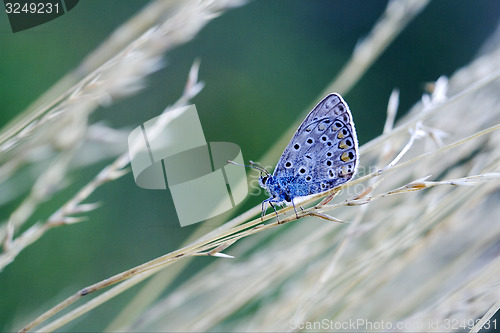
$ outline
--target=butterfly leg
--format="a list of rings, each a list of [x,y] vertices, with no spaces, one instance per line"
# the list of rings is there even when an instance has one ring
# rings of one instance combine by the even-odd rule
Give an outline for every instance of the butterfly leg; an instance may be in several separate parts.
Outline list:
[[[271,204],[270,205],[274,210],[277,216],[278,223],[279,221],[279,216],[276,209],[275,205],[272,204],[271,198],[269,199],[267,199],[262,202],[262,211],[261,218],[262,220],[265,214],[267,209],[267,203]]]
[[[296,216],[296,218],[299,219],[297,211],[295,205],[293,201],[293,199],[291,200]]]
[[[277,216],[277,220],[279,224],[280,223],[279,218],[279,214],[277,212],[276,207],[271,203],[273,202],[269,201],[270,206],[273,208]]]
[[[265,200],[264,200],[261,205],[262,212],[261,215],[261,220],[263,220],[263,218],[267,209],[267,202],[269,201]]]

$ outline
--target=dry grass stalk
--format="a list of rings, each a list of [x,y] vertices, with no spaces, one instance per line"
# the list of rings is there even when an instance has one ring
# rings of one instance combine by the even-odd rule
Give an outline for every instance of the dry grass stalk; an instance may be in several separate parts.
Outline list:
[[[343,225],[305,219],[281,229],[276,233],[248,238],[231,252],[239,261],[222,261],[212,264],[158,303],[127,328],[134,331],[149,330],[205,331],[210,330],[257,331],[278,331],[299,330],[299,323],[321,323],[323,319],[332,320],[334,325],[363,319],[366,325],[386,323],[402,325],[395,330],[451,331],[454,323],[466,322],[466,329],[472,329],[477,320],[490,309],[498,309],[499,264],[495,254],[500,237],[498,198],[498,186],[500,150],[498,146],[500,124],[498,54],[500,48],[481,57],[452,77],[449,83],[440,78],[432,95],[423,97],[422,102],[392,130],[361,148],[362,165],[372,167],[376,171],[344,185],[345,193],[375,177],[380,179],[347,194],[347,200],[320,208],[326,211],[335,208],[334,217],[351,222]],[[404,148],[411,127],[419,138],[399,163],[386,169],[381,168]],[[252,230],[255,220],[239,231],[245,235],[274,226],[276,222]],[[304,215],[320,207],[312,207],[300,213]],[[236,239],[228,231],[224,236],[232,240]],[[478,76],[477,69],[490,74]],[[478,181],[482,186],[469,186]],[[368,196],[376,189],[381,191]],[[290,212],[290,207],[280,212]]]
[[[97,204],[81,204],[95,189],[104,183],[118,178],[128,171],[123,169],[128,165],[128,153],[124,154],[98,175],[46,221],[37,222],[22,234],[16,237],[16,233],[28,220],[41,203],[50,199],[53,193],[62,187],[75,152],[88,141],[89,125],[86,118],[100,105],[112,103],[116,99],[133,94],[144,86],[144,78],[162,66],[161,55],[176,46],[188,41],[207,23],[225,9],[242,4],[240,0],[233,1],[223,0],[210,2],[187,1],[180,4],[178,9],[165,18],[161,16],[172,7],[160,1],[154,2],[138,16],[144,17],[144,13],[151,13],[150,7],[158,10],[154,15],[159,22],[155,20],[146,20],[151,24],[157,24],[134,40],[122,50],[112,56],[79,82],[49,102],[5,129],[2,133],[0,141],[0,183],[14,176],[15,172],[25,166],[31,164],[34,156],[43,154],[45,159],[52,160],[51,165],[39,176],[30,192],[16,210],[12,212],[8,221],[0,226],[0,241],[4,250],[0,255],[0,270],[13,261],[24,248],[38,239],[48,230],[53,227],[75,223],[82,220],[71,216],[97,208]],[[194,81],[192,77],[181,98],[173,107],[177,107],[186,103],[201,90],[202,85]],[[99,56],[89,57],[84,68],[103,60],[102,51],[98,50]],[[196,65],[191,75],[197,79]],[[129,35],[137,30],[133,27],[129,27]]]
[[[287,300],[279,299],[281,306],[272,306],[273,318],[287,318],[289,326],[294,323],[311,322],[328,313],[337,313],[347,305],[344,311],[366,307],[364,294],[374,289],[385,297],[390,296],[387,285],[402,278],[397,274],[408,275],[400,266],[410,269],[405,257],[415,251],[423,251],[422,243],[428,242],[427,236],[431,230],[438,234],[452,211],[442,209],[455,201],[465,206],[464,198],[470,199],[471,195],[478,193],[480,198],[499,185],[495,182],[500,174],[495,172],[499,155],[487,154],[493,159],[480,167],[483,174],[438,181],[427,181],[428,175],[397,187],[393,185],[409,177],[397,169],[406,168],[417,175],[421,164],[428,165],[430,160],[441,161],[442,155],[431,153],[421,154],[401,164],[395,164],[402,157],[399,153],[386,168],[381,168],[341,187],[346,190],[375,177],[382,177],[388,190],[372,196],[357,195],[338,204],[315,206],[300,212],[301,216],[308,216],[317,210],[343,213],[342,208],[364,206],[354,217],[354,222],[348,225],[345,232],[338,232],[338,224],[320,224],[314,232],[305,237],[300,223],[293,224],[294,228],[286,229],[286,237],[293,240],[275,241],[267,246],[260,246],[250,258],[250,267],[242,267],[236,262],[214,264],[201,274],[196,276],[158,305],[144,314],[140,321],[148,325],[135,327],[139,330],[207,330],[221,324],[221,320],[257,295],[275,287],[276,283],[285,281],[292,284],[301,282],[300,297],[291,292],[283,295]],[[262,225],[260,218],[225,231],[210,239],[196,242],[187,247],[131,271],[134,278],[143,279],[137,273],[158,269],[185,257],[216,254],[240,239],[279,226],[278,222]],[[496,125],[435,150],[440,153],[460,149],[459,154],[454,152],[447,163],[442,163],[445,171],[458,160],[470,155],[471,147],[475,149],[474,141],[496,134],[500,125]],[[445,191],[446,195],[436,190],[437,198],[424,194],[426,204],[422,206],[412,204],[404,193],[423,190],[440,185],[457,186],[467,186],[479,182],[485,183],[480,189],[469,190],[466,196],[456,190]],[[41,329],[52,330],[66,320],[70,320],[84,311],[109,298],[104,293],[52,324]],[[261,326],[247,328],[249,321],[239,322],[237,329],[261,330],[267,329],[270,323],[266,311]],[[439,104],[432,106],[437,117],[451,111],[449,103],[438,99]],[[408,141],[414,145],[415,137],[424,136],[433,142],[433,130],[427,131],[416,129]],[[392,310],[384,318],[404,318],[405,313],[411,313],[413,304],[408,308]],[[290,304],[297,309],[296,317],[290,320],[288,307],[283,311],[283,304]],[[387,217],[385,211],[398,216],[393,223],[383,227],[383,222]],[[321,256],[337,244],[333,261]],[[267,272],[262,276],[257,277],[251,272],[257,272],[260,265],[265,265]],[[458,268],[453,264],[435,267],[446,272]],[[324,297],[341,287],[343,291],[333,299]],[[341,261],[353,251],[360,251],[350,262]],[[382,309],[375,307],[369,320],[375,320]],[[424,209],[424,215],[408,214],[408,208],[414,211]],[[421,139],[419,147],[402,150],[409,153],[425,146]],[[457,253],[466,261],[475,257],[470,254]],[[119,285],[107,293],[124,291],[123,285]],[[278,320],[273,329],[283,328],[284,321]],[[368,226],[360,224],[369,216],[372,221]],[[383,265],[393,265],[389,271],[380,271]],[[373,200],[383,198],[376,206],[369,205]],[[178,296],[186,300],[179,309]],[[289,253],[299,254],[291,263]],[[208,305],[205,301],[217,299],[217,303]],[[379,211],[379,205],[392,208]],[[426,288],[434,289],[442,286],[438,284]],[[484,246],[477,246],[474,250],[484,250]],[[294,220],[294,213],[288,219],[281,222]],[[309,267],[312,271],[303,271],[302,267]],[[221,293],[220,288],[233,292]],[[263,219],[266,220],[275,213],[270,213]],[[364,283],[366,289],[356,289]],[[416,322],[412,319],[407,319],[407,324]],[[273,264],[271,270],[268,265],[269,259]],[[414,295],[415,299],[422,301],[421,297]],[[370,193],[377,187],[372,184]],[[373,231],[369,238],[366,231]],[[122,277],[117,277],[114,282],[120,281]],[[492,262],[489,267],[497,269]],[[130,285],[132,279],[123,283]],[[498,117],[500,113],[496,112],[492,115]],[[414,221],[417,216],[421,223]],[[289,295],[294,294],[293,302]],[[432,241],[430,245],[439,246]],[[394,139],[389,135],[386,140]],[[281,211],[290,211],[290,207]],[[466,133],[459,133],[460,138]],[[416,259],[411,254],[409,259]],[[381,159],[375,155],[375,160]]]
[[[240,261],[222,261],[215,263],[192,278],[146,313],[129,330],[236,330],[241,331],[294,330],[298,324],[320,322],[325,318],[341,323],[359,319],[377,323],[382,321],[403,325],[400,330],[428,330],[435,321],[441,323],[437,330],[447,330],[446,322],[479,318],[495,303],[500,275],[494,254],[488,254],[498,244],[500,229],[496,224],[498,209],[491,194],[498,190],[498,169],[500,153],[495,143],[500,125],[484,128],[483,118],[472,116],[476,103],[457,108],[455,104],[442,101],[430,124],[451,134],[441,149],[425,147],[435,141],[429,132],[423,140],[417,141],[408,153],[416,156],[382,173],[375,172],[361,178],[382,177],[379,187],[387,189],[372,196],[357,197],[326,206],[309,208],[299,214],[306,215],[314,210],[334,211],[335,216],[351,222],[345,226],[304,219],[275,234],[272,242],[266,242],[260,237],[249,238],[243,249],[237,248],[232,252]],[[476,100],[489,103],[496,98],[497,81],[469,95]],[[398,135],[388,137],[363,157],[363,161],[377,161],[386,142],[398,142]],[[455,131],[449,119],[463,119],[475,122],[468,131]],[[254,229],[248,229],[256,220],[236,236],[226,235],[232,240],[275,226],[277,222]],[[492,102],[487,124],[499,124],[500,109]],[[260,307],[235,317],[231,316],[238,308],[258,303]],[[429,173],[437,174],[449,180],[428,181]],[[355,181],[345,186],[346,191],[360,183]],[[432,148],[440,154],[425,153]],[[483,183],[478,187],[470,187],[477,182]],[[460,140],[449,143],[452,137]]]

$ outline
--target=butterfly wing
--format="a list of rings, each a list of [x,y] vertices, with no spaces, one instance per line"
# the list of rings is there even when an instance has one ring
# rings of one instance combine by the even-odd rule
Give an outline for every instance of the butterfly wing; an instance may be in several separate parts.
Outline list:
[[[277,178],[284,177],[295,177],[296,183],[303,188],[294,191],[301,196],[322,192],[346,182],[353,177],[356,171],[358,159],[358,147],[357,138],[349,107],[339,94],[334,93],[327,96],[309,113],[292,138],[282,155],[273,173],[273,177]]]

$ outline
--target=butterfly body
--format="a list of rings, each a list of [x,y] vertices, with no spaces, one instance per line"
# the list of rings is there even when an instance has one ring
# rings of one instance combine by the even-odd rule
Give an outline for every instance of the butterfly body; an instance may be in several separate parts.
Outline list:
[[[272,175],[265,175],[260,178],[260,184],[271,196],[263,202],[263,206],[269,202],[274,209],[273,203],[279,204],[290,202],[294,205],[294,198],[306,196],[329,190],[346,182],[353,177],[357,169],[358,157],[358,147],[357,138],[351,113],[346,103],[339,94],[334,93],[325,97],[306,117],[292,138],[282,155]]]

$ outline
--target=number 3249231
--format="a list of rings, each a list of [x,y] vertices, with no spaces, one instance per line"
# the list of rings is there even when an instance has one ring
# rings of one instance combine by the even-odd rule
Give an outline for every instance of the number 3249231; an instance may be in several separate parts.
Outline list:
[[[60,8],[58,2],[53,3],[48,1],[49,2],[42,2],[34,3],[36,2],[26,3],[22,4],[17,2],[6,2],[5,5],[7,14],[44,14],[59,13]]]

